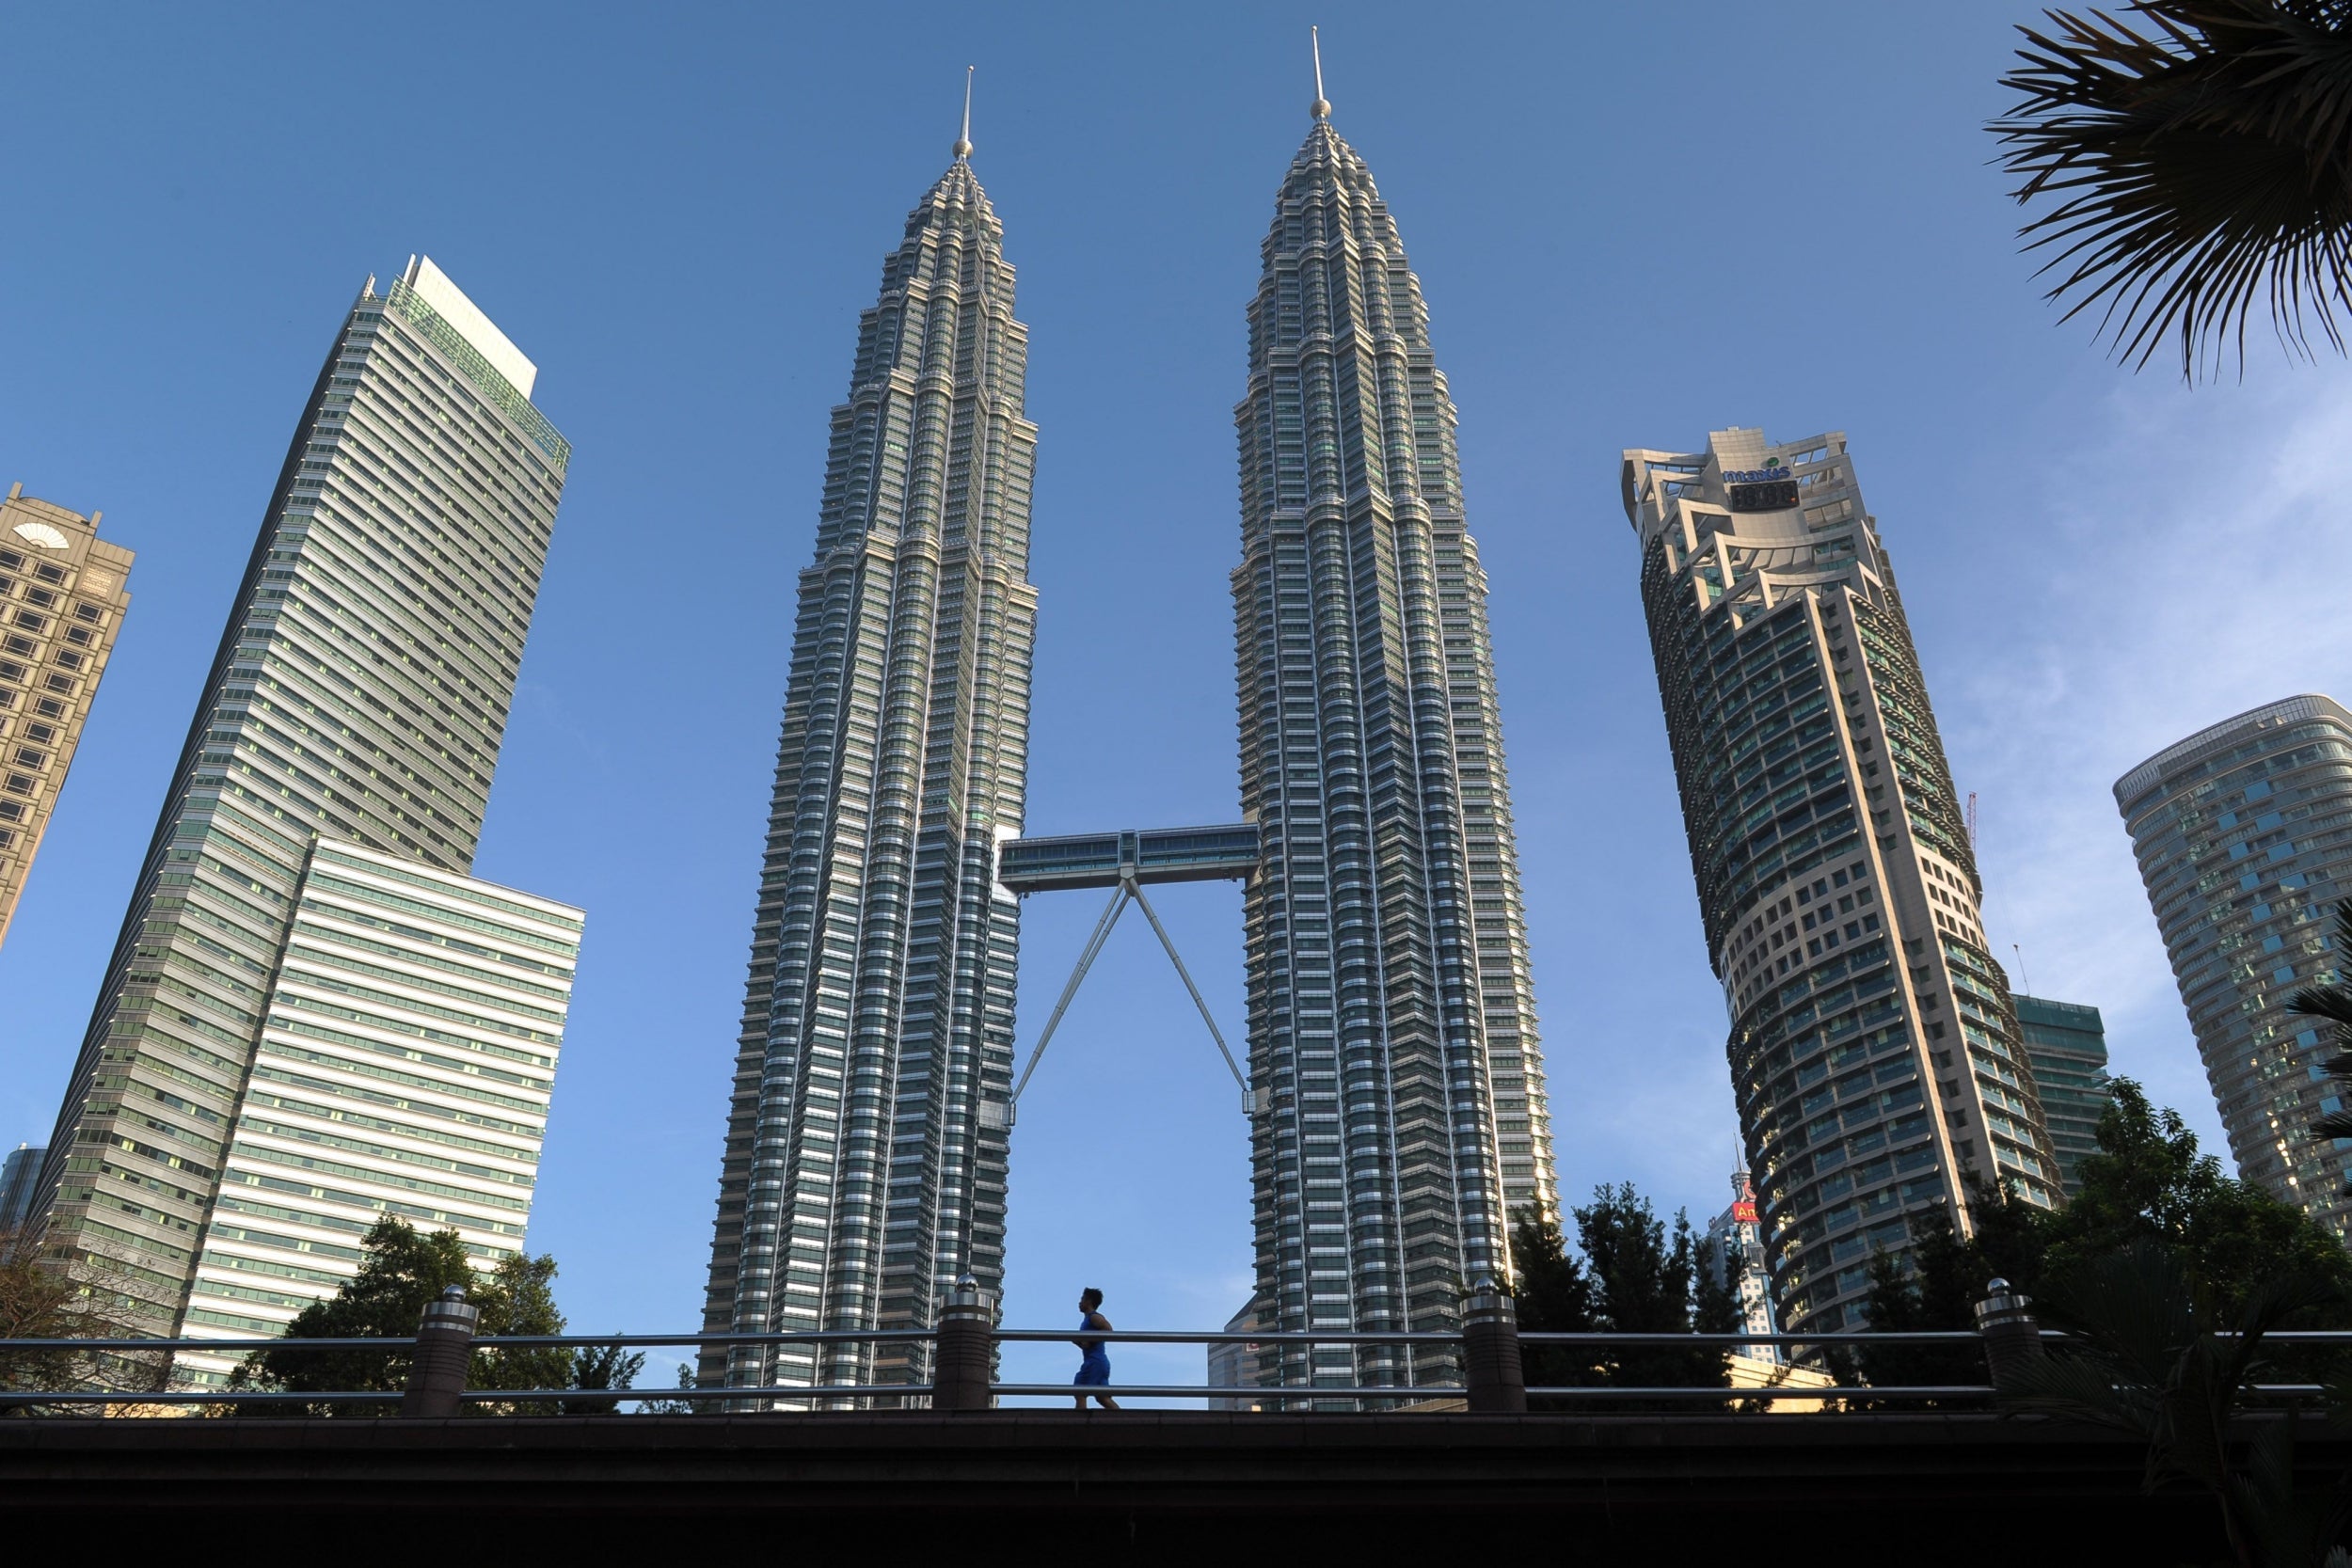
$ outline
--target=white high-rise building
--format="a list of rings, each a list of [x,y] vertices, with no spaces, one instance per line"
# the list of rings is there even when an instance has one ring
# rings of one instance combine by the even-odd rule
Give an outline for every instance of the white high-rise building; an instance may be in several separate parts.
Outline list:
[[[181,1326],[220,1179],[315,840],[329,839],[464,877],[471,867],[571,449],[530,400],[536,369],[428,259],[416,258],[384,293],[371,277],[340,325],[278,478],[151,841],[49,1146],[40,1196],[50,1247],[105,1259],[132,1295],[131,1317],[159,1334]]]
[[[582,927],[580,910],[339,841],[319,841],[304,871],[234,1126],[228,1128],[217,1193],[198,1257],[183,1334],[193,1339],[276,1335],[307,1304],[330,1294],[358,1270],[361,1239],[382,1217],[399,1216],[421,1230],[455,1230],[479,1272],[522,1250]],[[182,1356],[182,1371],[225,1375],[237,1357]]]

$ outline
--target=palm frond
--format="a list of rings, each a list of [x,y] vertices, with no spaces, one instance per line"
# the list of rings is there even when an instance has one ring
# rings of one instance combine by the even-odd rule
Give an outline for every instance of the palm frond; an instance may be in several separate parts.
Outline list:
[[[2352,4],[2344,0],[2137,0],[2122,22],[2105,12],[2049,11],[2047,30],[2022,26],[2021,65],[2002,81],[2022,96],[2008,115],[1991,122],[2021,204],[2050,196],[2058,204],[2020,230],[2027,251],[2047,250],[2041,273],[2058,275],[2047,297],[2069,306],[2064,320],[2093,309],[2118,357],[2141,368],[2168,340],[2178,338],[2185,378],[2244,355],[2246,325],[2258,306],[2265,308],[2283,344],[2308,356],[2315,336],[2340,353],[2346,347],[2338,309],[2352,310]]]
[[[2322,1018],[2341,1026],[2352,1026],[2352,987],[2338,983],[2301,987],[2289,996],[2285,1010],[2295,1015]]]

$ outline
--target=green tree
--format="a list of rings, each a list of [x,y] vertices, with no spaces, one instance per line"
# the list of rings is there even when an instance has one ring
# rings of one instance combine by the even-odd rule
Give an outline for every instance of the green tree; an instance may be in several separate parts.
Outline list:
[[[464,1242],[454,1230],[421,1232],[398,1216],[386,1216],[368,1232],[358,1271],[333,1296],[306,1307],[286,1328],[286,1338],[414,1338],[425,1306],[454,1285],[478,1310],[476,1332],[480,1338],[564,1335],[567,1324],[552,1292],[558,1266],[551,1256],[510,1255],[485,1275],[473,1272]],[[402,1352],[287,1348],[257,1351],[232,1375],[232,1386],[296,1392],[380,1391],[395,1398],[405,1389],[412,1357]],[[476,1351],[467,1382],[473,1388],[570,1390],[629,1387],[644,1358],[617,1347],[492,1347]],[[552,1399],[469,1403],[468,1414],[612,1413],[613,1402]],[[370,1401],[296,1406],[320,1416],[389,1414],[389,1402]],[[240,1405],[241,1414],[285,1414],[285,1405]]]
[[[558,1266],[550,1255],[531,1258],[520,1253],[501,1259],[488,1275],[480,1276],[471,1296],[480,1312],[477,1334],[484,1338],[513,1336],[562,1336],[568,1323],[556,1305],[552,1288]],[[476,1353],[469,1375],[469,1384],[478,1388],[558,1389],[572,1386],[575,1352],[565,1347],[489,1348]],[[554,1402],[503,1402],[492,1407],[476,1401],[473,1407],[488,1414],[553,1414],[562,1407]]]
[[[2310,325],[2341,352],[2344,342],[2335,311],[2352,301],[2352,7],[2340,0],[2136,0],[2124,20],[2103,11],[2049,11],[2046,28],[2022,26],[2021,66],[2002,80],[2021,100],[1988,127],[2003,142],[2002,163],[2024,181],[2013,194],[2021,204],[2050,196],[2058,203],[2020,230],[2027,251],[2048,250],[2052,300],[2072,301],[2065,318],[2095,309],[2119,357],[2142,367],[2169,339],[2178,339],[2185,377],[2242,353],[2249,315],[2265,308],[2283,342],[2308,353]]]
[[[2005,1187],[1995,1192],[1979,1186],[1969,1193],[1974,1235],[1962,1238],[1947,1212],[1939,1208],[1915,1216],[1909,1259],[1884,1250],[1872,1257],[1867,1310],[1872,1331],[1891,1333],[1974,1329],[1974,1307],[1991,1278],[2003,1276],[2021,1288],[2039,1276],[2040,1238],[2031,1228],[2035,1213]],[[1871,1384],[1892,1386],[1950,1386],[1981,1385],[1989,1374],[1984,1354],[1975,1344],[1865,1345],[1859,1357],[1862,1375]],[[1996,1249],[2010,1253],[2007,1263],[1996,1264],[1987,1254]],[[1996,1235],[2008,1245],[1988,1247],[1987,1242]]]
[[[2039,1220],[2045,1244],[2041,1274],[2057,1275],[2146,1238],[2175,1251],[2195,1288],[2211,1295],[2217,1311],[2232,1319],[2244,1309],[2250,1291],[2265,1282],[2292,1279],[2314,1303],[2352,1293],[2352,1257],[2329,1231],[2301,1211],[2250,1183],[2225,1175],[2217,1157],[2200,1153],[2197,1138],[2175,1111],[2154,1109],[2137,1082],[2118,1078],[2097,1131],[2098,1151],[2082,1161],[2079,1194],[2064,1210]],[[2303,1316],[2342,1319],[2342,1308],[2303,1307]],[[2029,1290],[2039,1285],[2030,1275],[2019,1275]]]
[[[1696,1241],[1684,1211],[1677,1213],[1671,1234],[1644,1196],[1629,1183],[1597,1187],[1592,1203],[1573,1211],[1579,1243],[1592,1284],[1594,1320],[1597,1329],[1632,1333],[1691,1333],[1698,1328],[1700,1266]],[[1720,1347],[1623,1346],[1607,1348],[1600,1359],[1606,1381],[1638,1386],[1725,1386],[1728,1376],[1725,1354]],[[1719,1304],[1709,1300],[1708,1310],[1721,1321]]]
[[[423,1233],[398,1216],[387,1215],[365,1234],[358,1270],[335,1294],[304,1307],[286,1327],[286,1338],[414,1338],[425,1306],[452,1285],[471,1291],[477,1284],[462,1239],[453,1229]],[[405,1387],[412,1357],[400,1352],[291,1348],[257,1351],[232,1374],[231,1386],[299,1392],[381,1390],[395,1396]],[[296,1407],[314,1415],[385,1414],[382,1403],[336,1405],[329,1402]],[[253,1404],[235,1407],[241,1415],[284,1415],[285,1405]]]
[[[1543,1209],[1522,1210],[1513,1228],[1512,1259],[1516,1273],[1514,1304],[1520,1332],[1589,1333],[1595,1329],[1591,1283],[1576,1258],[1568,1252],[1557,1215]],[[1532,1344],[1522,1348],[1526,1384],[1533,1387],[1583,1386],[1597,1381],[1598,1368],[1593,1352],[1579,1347]],[[1533,1402],[1540,1409],[1560,1402],[1537,1397]]]
[[[2146,1488],[2152,1492],[2169,1481],[2196,1484],[2215,1499],[2236,1568],[2352,1568],[2344,1542],[2352,1513],[2352,1491],[2341,1476],[2330,1486],[2313,1487],[2296,1471],[2295,1440],[2301,1420],[2275,1416],[2251,1426],[2244,1421],[2259,1384],[2296,1378],[2265,1349],[2265,1336],[2326,1302],[2330,1287],[2308,1276],[2285,1276],[2249,1283],[2234,1311],[2224,1312],[2190,1273],[2183,1249],[2141,1233],[2114,1249],[2061,1263],[2044,1283],[2043,1313],[2074,1335],[2064,1346],[2007,1374],[2000,1385],[2003,1402],[2012,1408],[2088,1421],[2131,1435],[2147,1445]],[[2331,1389],[2341,1422],[2345,1389]]]
[[[1947,1213],[1917,1215],[1908,1259],[1883,1253],[1873,1260],[1867,1310],[1873,1330],[1973,1329],[1975,1305],[1990,1279],[2001,1276],[2030,1295],[2146,1243],[2168,1253],[2222,1322],[2237,1318],[2257,1291],[2276,1283],[2289,1290],[2289,1327],[2352,1326],[2352,1257],[2317,1221],[2255,1185],[2229,1178],[2175,1111],[2154,1109],[2136,1081],[2116,1079],[2096,1132],[2098,1149],[2080,1164],[2080,1192],[2064,1209],[2054,1212],[2028,1206],[2010,1189],[1975,1188],[1968,1196],[1973,1235],[1960,1238]],[[1987,1374],[1980,1353],[1972,1348],[1877,1346],[1863,1354],[1860,1370],[1874,1384],[1944,1386],[1979,1383]]]

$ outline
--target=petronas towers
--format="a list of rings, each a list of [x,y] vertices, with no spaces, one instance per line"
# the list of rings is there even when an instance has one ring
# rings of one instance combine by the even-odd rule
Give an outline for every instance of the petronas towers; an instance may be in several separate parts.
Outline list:
[[[1258,1322],[1283,1330],[1446,1331],[1478,1276],[1507,1274],[1510,1213],[1553,1201],[1552,1164],[1480,563],[1464,522],[1451,400],[1433,360],[1420,288],[1365,164],[1331,129],[1318,82],[1313,129],[1284,179],[1249,319],[1248,392],[1239,406],[1243,535],[1235,591],[1243,812],[1259,829],[1263,860],[1244,899]],[[995,879],[997,846],[1022,832],[1036,596],[1026,573],[1036,430],[1023,416],[1026,343],[998,222],[971,167],[968,124],[949,167],[913,213],[861,325],[848,399],[835,409],[813,562],[803,571],[730,1114],[705,1326],[715,1335],[922,1329],[961,1275],[992,1291],[1003,1282],[1009,1118],[1019,905]],[[830,1341],[710,1350],[703,1380],[788,1390],[928,1382],[923,1346]],[[1385,1349],[1332,1350],[1266,1364],[1269,1382],[1357,1370],[1370,1381],[1442,1381],[1452,1367]]]

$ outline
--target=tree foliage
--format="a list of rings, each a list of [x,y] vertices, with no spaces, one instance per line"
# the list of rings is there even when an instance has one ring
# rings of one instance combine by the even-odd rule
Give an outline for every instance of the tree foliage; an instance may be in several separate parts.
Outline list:
[[[2249,1282],[2234,1311],[2220,1310],[2214,1292],[2196,1282],[2180,1249],[2142,1234],[2111,1251],[2083,1257],[2051,1280],[2045,1309],[2074,1332],[2065,1347],[2007,1372],[2001,1383],[2002,1401],[2011,1408],[2089,1421],[2131,1435],[2147,1445],[2146,1488],[2182,1481],[2200,1487],[2216,1500],[2234,1562],[2242,1568],[2352,1568],[2344,1542],[2352,1515],[2352,1493],[2344,1482],[2315,1487],[2296,1473],[2295,1447],[2299,1419],[2271,1418],[2249,1429],[2242,1420],[2263,1382],[2299,1381],[2300,1374],[2273,1355],[2265,1337],[2329,1299],[2330,1286],[2305,1275]],[[2347,1391],[2340,1381],[2329,1392],[2340,1423]]]
[[[1969,1196],[1973,1235],[1961,1238],[1947,1214],[1919,1218],[1908,1264],[1886,1253],[1874,1259],[1867,1310],[1873,1330],[1974,1328],[1973,1307],[1990,1278],[2002,1277],[2031,1295],[2065,1297],[2069,1283],[2143,1245],[2175,1258],[2184,1278],[2224,1322],[2239,1317],[2259,1291],[2290,1288],[2292,1327],[2352,1326],[2352,1258],[2326,1227],[2256,1185],[2228,1177],[2174,1110],[2156,1110],[2137,1082],[2117,1078],[2096,1132],[2098,1150],[2081,1162],[2079,1193],[2062,1211],[2037,1210],[2007,1189],[1976,1189]],[[1863,1358],[1864,1373],[1876,1384],[1977,1383],[1986,1374],[1981,1355],[1970,1348],[1872,1347]]]
[[[2009,114],[1991,122],[2022,204],[2048,195],[2058,203],[2020,230],[2028,251],[2048,250],[2052,300],[2072,301],[2066,319],[2094,308],[2119,357],[2142,367],[2168,340],[2178,339],[2185,377],[2243,353],[2245,327],[2253,311],[2265,309],[2283,342],[2308,354],[2312,328],[2340,352],[2344,341],[2335,313],[2352,301],[2352,7],[2344,0],[2138,0],[2116,11],[2049,11],[2044,27],[2022,26],[2021,65],[2001,82],[2021,96]]]
[[[360,1268],[333,1296],[308,1306],[287,1325],[286,1338],[414,1338],[425,1306],[455,1285],[478,1309],[477,1337],[561,1336],[567,1325],[552,1292],[558,1266],[550,1256],[511,1255],[485,1275],[473,1271],[462,1239],[453,1230],[422,1232],[397,1216],[385,1216],[365,1236]],[[269,1349],[254,1353],[231,1378],[234,1386],[297,1392],[381,1391],[395,1397],[405,1388],[412,1357],[402,1353],[353,1349]],[[629,1387],[644,1358],[615,1347],[493,1347],[476,1351],[468,1378],[469,1387],[563,1390]],[[608,1413],[612,1401],[472,1402],[464,1407],[470,1414]],[[385,1403],[327,1402],[297,1408],[326,1415],[386,1414]],[[240,1407],[248,1414],[284,1414],[284,1405]]]
[[[1700,1265],[1698,1243],[1685,1212],[1677,1212],[1670,1229],[1630,1183],[1597,1187],[1590,1203],[1572,1211],[1580,1257],[1570,1255],[1556,1216],[1533,1211],[1519,1215],[1512,1234],[1518,1323],[1522,1332],[1610,1332],[1652,1333],[1731,1332],[1739,1326],[1733,1299]],[[1728,1378],[1721,1347],[1636,1346],[1585,1348],[1534,1345],[1524,1349],[1530,1386],[1722,1386]]]

